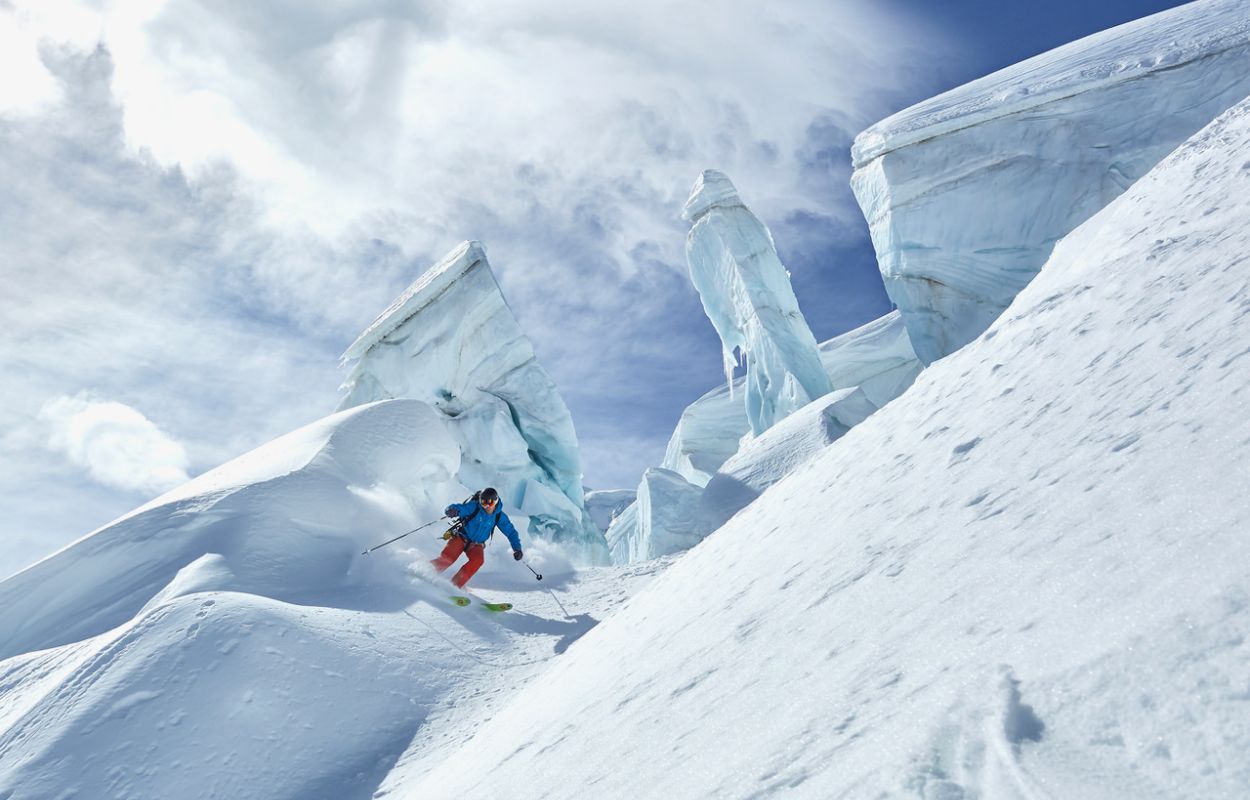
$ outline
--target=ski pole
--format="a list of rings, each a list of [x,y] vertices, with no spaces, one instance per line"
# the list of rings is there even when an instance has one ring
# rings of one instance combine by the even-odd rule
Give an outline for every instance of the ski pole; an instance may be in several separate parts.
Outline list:
[[[535,574],[537,580],[540,581],[543,579],[543,576],[539,573],[535,571],[532,567],[530,567],[528,563],[523,562],[528,569]]]
[[[435,524],[447,518],[445,515],[387,541],[363,551],[361,555],[366,555],[380,548],[390,544],[418,531]]]

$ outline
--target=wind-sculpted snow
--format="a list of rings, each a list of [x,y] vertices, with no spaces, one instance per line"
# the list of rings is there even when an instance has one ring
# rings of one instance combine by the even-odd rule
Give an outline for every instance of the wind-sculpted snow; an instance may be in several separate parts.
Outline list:
[[[1189,136],[1250,93],[1250,15],[1243,0],[1201,0],[1066,45],[919,104],[878,123],[856,138],[852,185],[867,218],[888,294],[901,310],[917,354],[927,364],[950,353],[982,333],[1041,268],[1055,242],[1110,202]]]
[[[759,497],[595,630],[402,797],[632,797],[657,797],[784,798],[873,797],[1242,798],[1250,791],[1250,576],[1250,414],[1250,105],[1249,100],[1215,121],[1057,245],[1043,270],[982,337],[925,370],[910,389]]]
[[[353,560],[365,544],[387,530],[402,529],[414,519],[437,519],[447,499],[466,491],[455,479],[460,451],[437,414],[422,402],[404,399],[354,408],[299,429],[198,477],[0,583],[0,658],[68,643],[105,632],[128,621],[187,566],[210,553],[221,559],[218,581],[198,588],[258,592],[277,599],[295,601],[309,593],[348,588],[370,578]]]
[[[693,222],[687,238],[687,257],[691,278],[706,312],[721,339],[727,384],[731,383],[738,350],[746,367],[744,400],[750,429],[756,436],[781,419],[832,388],[819,360],[816,342],[798,306],[787,272],[778,258],[769,230],[743,204],[728,177],[716,170],[705,170],[698,178],[683,209],[683,218]]]
[[[459,480],[468,487],[496,486],[511,514],[528,518],[528,532],[563,543],[576,555],[594,563],[608,558],[604,539],[584,510],[580,458],[572,418],[552,380],[536,360],[533,349],[507,305],[480,244],[465,241],[414,282],[344,353],[344,361],[354,362],[348,378],[342,408],[383,399],[406,397],[425,401],[445,415],[462,448]]]

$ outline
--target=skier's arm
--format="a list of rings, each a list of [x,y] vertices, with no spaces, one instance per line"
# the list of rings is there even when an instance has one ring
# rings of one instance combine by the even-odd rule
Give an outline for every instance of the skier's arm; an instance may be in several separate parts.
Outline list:
[[[520,552],[522,549],[518,532],[505,513],[501,512],[498,519],[498,528],[504,533],[512,547],[514,552]]]
[[[470,500],[470,502],[457,504],[453,503],[445,509],[445,515],[451,517],[466,517],[471,514],[476,504]]]

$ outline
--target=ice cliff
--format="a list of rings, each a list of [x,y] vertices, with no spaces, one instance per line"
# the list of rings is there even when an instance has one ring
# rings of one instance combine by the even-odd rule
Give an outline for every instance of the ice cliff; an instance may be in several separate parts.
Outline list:
[[[595,563],[607,560],[606,542],[585,509],[579,451],[572,418],[551,378],[536,360],[532,346],[509,308],[479,242],[463,242],[416,280],[348,347],[342,359],[352,364],[341,409],[387,398],[413,398],[427,403],[439,411],[459,443],[462,455],[458,478],[466,487],[494,486],[500,490],[511,516],[528,517],[528,533],[560,542],[578,556]]]
[[[1040,269],[1057,241],[1115,198],[1188,137],[1250,93],[1250,18],[1244,0],[1200,0],[1063,46],[906,109],[864,131],[854,142],[852,186],[868,221],[888,294],[901,311],[917,355],[927,364],[958,349],[984,331]]]
[[[778,258],[770,231],[745,207],[727,176],[715,170],[705,170],[698,178],[683,209],[683,218],[693,222],[687,238],[687,257],[691,278],[706,312],[721,339],[727,384],[732,381],[737,349],[746,367],[744,402],[751,431],[757,434],[832,388],[818,358],[816,341],[801,312],[786,270]]]

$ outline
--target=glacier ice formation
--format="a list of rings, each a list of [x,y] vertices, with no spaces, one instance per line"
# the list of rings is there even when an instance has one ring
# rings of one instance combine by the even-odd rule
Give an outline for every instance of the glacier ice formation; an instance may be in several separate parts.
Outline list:
[[[1250,417],[1243,412],[1250,392],[1250,101],[1219,119],[1056,246],[1048,264],[986,335],[925,371],[910,390],[752,504],[567,653],[567,657],[412,786],[405,797],[507,794],[539,773],[558,775],[560,787],[593,785],[598,796],[704,797],[1119,798],[1239,798],[1250,784],[1249,536]],[[498,742],[516,742],[515,757],[497,758]],[[546,786],[519,793],[528,798],[559,794]]]
[[[746,367],[744,402],[751,431],[757,435],[807,402],[832,390],[827,375],[821,367],[815,339],[800,310],[786,270],[778,258],[770,231],[741,201],[732,182],[720,171],[706,170],[696,179],[682,216],[693,223],[687,239],[687,257],[691,278],[706,312],[721,339],[727,384],[731,382],[736,361],[734,351],[739,350]]]
[[[558,542],[574,555],[596,564],[607,560],[606,541],[585,510],[579,451],[572,418],[553,381],[537,361],[531,344],[508,307],[480,243],[466,240],[418,278],[344,352],[343,362],[354,362],[344,385],[346,392],[340,409],[387,398],[414,398],[438,408],[459,442],[463,454],[458,479],[467,487],[495,486],[502,494],[512,516],[528,517],[528,532]]]
[[[869,225],[887,291],[902,313],[918,357],[927,364],[956,350],[983,332],[1039,270],[1057,241],[1115,198],[1188,137],[1250,93],[1250,19],[1243,0],[1201,0],[1081,39],[908,108],[868,128],[854,141],[852,185]]]
[[[704,489],[688,482],[679,473],[653,466],[645,471],[637,491],[636,511],[637,523],[635,535],[615,542],[614,559],[618,563],[631,563],[650,559],[692,547],[707,534],[699,517],[699,498]]]
[[[636,500],[636,492],[632,490],[614,489],[606,490],[585,490],[585,507],[597,529],[605,533],[610,526],[611,522]]]
[[[789,474],[878,410],[859,386],[834,391],[814,401],[777,424],[763,434],[748,441],[717,470],[699,497],[699,530],[709,532],[717,529],[771,486]]]
[[[819,345],[820,362],[835,390],[792,414],[801,420],[789,426],[788,419],[776,424],[783,432],[752,437],[743,404],[737,401],[727,385],[719,386],[691,404],[683,412],[669,442],[661,468],[677,474],[696,487],[716,487],[707,498],[696,497],[702,509],[696,521],[681,529],[685,542],[697,531],[700,537],[712,531],[762,491],[810,456],[813,441],[831,442],[845,432],[838,424],[826,424],[819,412],[847,395],[842,390],[855,390],[856,399],[836,412],[847,428],[902,394],[923,369],[914,352],[899,311],[895,311]],[[636,503],[614,519],[607,533],[614,563],[627,563],[635,553],[647,552],[651,546],[639,543],[649,523]],[[771,444],[791,436],[797,437],[795,459],[774,457]],[[860,399],[867,404],[862,413],[849,411]],[[651,499],[648,514],[659,508],[662,501]],[[670,492],[665,497],[672,499],[689,495]],[[745,378],[735,380],[735,389],[740,390]],[[729,489],[741,481],[738,492]]]

